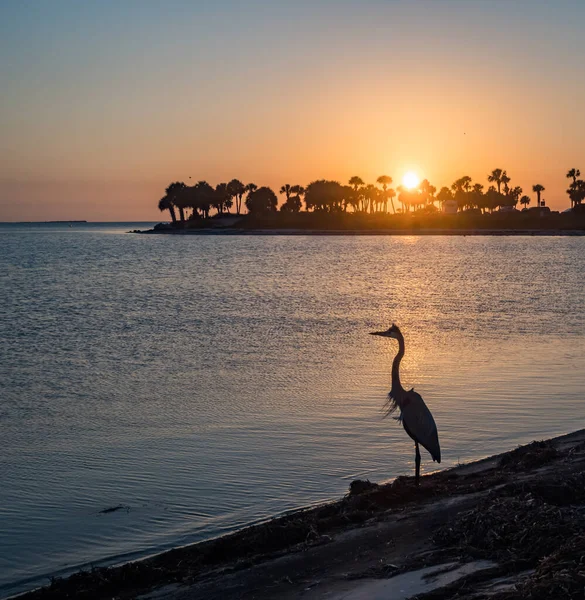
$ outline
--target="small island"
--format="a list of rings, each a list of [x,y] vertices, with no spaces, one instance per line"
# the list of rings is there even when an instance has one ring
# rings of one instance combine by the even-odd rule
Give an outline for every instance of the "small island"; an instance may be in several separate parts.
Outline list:
[[[571,206],[563,212],[551,211],[542,195],[546,188],[538,183],[532,186],[533,198],[525,194],[521,186],[513,186],[506,170],[498,168],[491,171],[487,177],[488,189],[468,176],[460,177],[448,187],[443,185],[439,190],[426,179],[420,180],[411,172],[405,174],[402,185],[392,188],[393,178],[383,174],[373,183],[366,184],[359,176],[351,177],[346,185],[334,180],[316,180],[306,186],[285,184],[279,189],[284,201],[279,207],[277,194],[269,187],[243,183],[236,179],[213,186],[203,180],[189,187],[183,182],[170,183],[157,205],[162,213],[168,211],[170,222],[157,224],[152,230],[135,233],[200,234],[232,234],[237,233],[345,235],[367,234],[500,235],[585,235],[585,181],[580,178],[580,169],[572,168],[566,174],[569,184],[567,191]]]

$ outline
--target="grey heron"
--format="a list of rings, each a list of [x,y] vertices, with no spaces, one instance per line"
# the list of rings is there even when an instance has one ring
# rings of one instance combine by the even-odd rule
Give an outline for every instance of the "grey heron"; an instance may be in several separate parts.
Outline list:
[[[400,363],[405,353],[405,345],[403,335],[397,325],[393,324],[387,331],[371,332],[372,335],[392,338],[398,340],[399,348],[392,365],[392,384],[385,407],[387,410],[386,415],[390,415],[399,409],[401,413],[397,419],[401,422],[406,432],[415,443],[415,483],[419,484],[421,458],[419,448],[420,443],[430,454],[434,461],[441,463],[441,455],[437,429],[433,416],[420,395],[412,389],[407,391],[401,386],[399,371]]]

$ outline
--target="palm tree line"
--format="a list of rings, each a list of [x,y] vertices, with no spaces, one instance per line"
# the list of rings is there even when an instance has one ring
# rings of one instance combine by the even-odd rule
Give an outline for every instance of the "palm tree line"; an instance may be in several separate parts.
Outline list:
[[[280,208],[280,212],[297,213],[304,209],[308,212],[349,212],[367,214],[389,214],[417,212],[433,213],[449,204],[455,211],[478,210],[484,213],[507,207],[514,208],[520,203],[525,209],[532,201],[520,186],[513,186],[506,170],[496,168],[487,175],[488,188],[468,176],[459,177],[449,187],[445,186],[439,190],[424,178],[414,189],[398,185],[395,189],[391,187],[393,180],[388,174],[378,177],[375,184],[365,182],[358,176],[351,177],[346,185],[333,180],[316,180],[306,186],[285,184],[278,191],[286,199]],[[253,183],[244,184],[238,178],[226,183],[219,183],[214,187],[204,180],[188,187],[184,182],[170,183],[158,205],[161,211],[168,210],[173,224],[209,217],[214,209],[217,215],[230,214],[235,205],[235,215],[241,215],[244,205],[250,214],[271,213],[278,211],[278,199],[273,190],[267,186],[259,187]],[[571,180],[567,193],[571,201],[571,207],[581,204],[585,199],[585,181],[580,179],[579,169],[570,169],[565,176]],[[531,189],[536,195],[536,207],[545,205],[540,195],[546,190],[542,184],[534,184]],[[402,207],[397,209],[395,199]]]

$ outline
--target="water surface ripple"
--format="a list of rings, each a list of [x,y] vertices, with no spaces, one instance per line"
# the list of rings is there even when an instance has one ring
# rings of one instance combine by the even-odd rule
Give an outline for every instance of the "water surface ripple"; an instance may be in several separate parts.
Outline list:
[[[381,408],[389,386],[394,343],[367,334],[396,320],[405,333],[407,347],[402,380],[422,394],[437,420],[445,466],[491,454],[521,443],[585,427],[583,355],[585,350],[585,237],[481,237],[141,236],[124,234],[135,225],[0,226],[0,596],[45,583],[50,575],[86,565],[131,558],[216,535],[285,510],[342,495],[353,478],[386,479],[413,472],[414,448],[399,424],[382,416]],[[436,467],[424,452],[423,471]],[[104,514],[102,509],[121,505],[125,508]]]

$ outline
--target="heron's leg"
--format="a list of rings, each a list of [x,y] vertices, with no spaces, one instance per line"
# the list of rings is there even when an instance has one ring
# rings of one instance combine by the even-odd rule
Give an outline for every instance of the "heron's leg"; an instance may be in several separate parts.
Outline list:
[[[415,483],[418,487],[419,483],[420,471],[421,457],[419,449],[419,445],[418,442],[415,442],[415,448],[416,452],[415,457]]]

